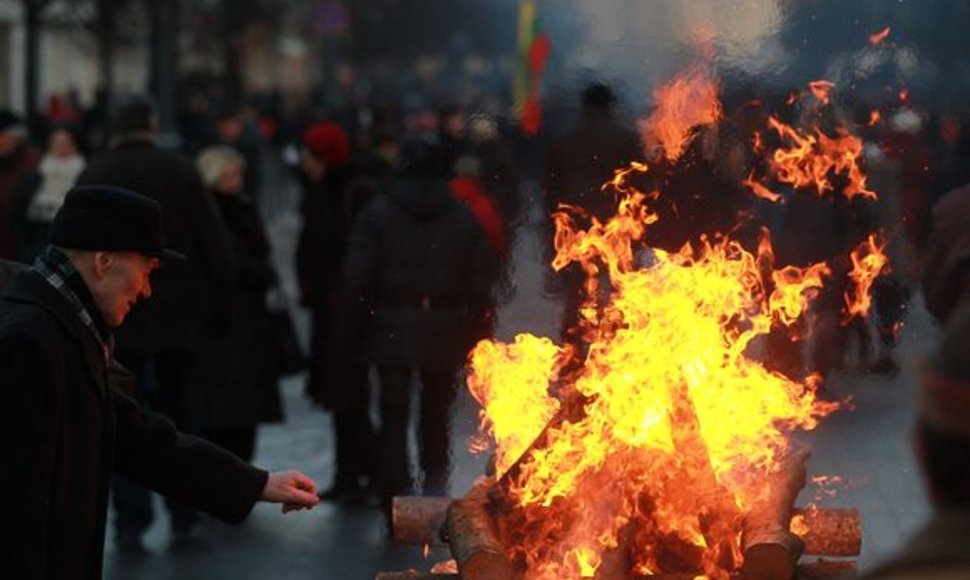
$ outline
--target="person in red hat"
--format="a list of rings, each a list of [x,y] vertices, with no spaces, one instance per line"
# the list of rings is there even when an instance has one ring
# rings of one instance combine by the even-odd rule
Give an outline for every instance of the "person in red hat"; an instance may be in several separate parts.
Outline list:
[[[335,331],[338,299],[342,285],[342,274],[351,223],[360,204],[355,195],[358,172],[351,160],[350,141],[342,128],[334,122],[321,122],[310,127],[303,135],[302,165],[304,181],[304,195],[302,203],[303,228],[299,236],[296,258],[301,302],[312,314],[309,374],[306,392],[318,406],[333,413],[336,454],[335,478],[331,486],[320,495],[324,499],[344,500],[358,498],[373,484],[376,431],[368,415],[369,401],[368,370],[366,364],[351,359],[338,350]]]

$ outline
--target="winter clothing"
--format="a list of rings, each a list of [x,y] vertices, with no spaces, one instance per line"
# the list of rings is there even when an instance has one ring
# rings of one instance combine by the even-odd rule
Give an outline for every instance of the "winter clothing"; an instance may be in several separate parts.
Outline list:
[[[85,159],[79,155],[67,158],[62,158],[46,155],[41,160],[35,172],[24,179],[14,203],[13,218],[16,223],[16,256],[20,261],[31,262],[43,251],[47,243],[48,230],[67,193],[85,167]]]
[[[927,310],[940,322],[944,322],[962,305],[967,304],[970,293],[970,218],[970,184],[947,193],[933,209],[934,226],[923,262],[923,273],[922,282]]]
[[[17,241],[14,236],[14,210],[15,198],[24,186],[23,181],[35,170],[38,160],[38,154],[27,145],[23,144],[8,157],[0,158],[0,259],[11,259],[15,257]]]
[[[16,578],[100,578],[110,475],[113,470],[229,522],[242,521],[265,487],[267,474],[200,440],[178,433],[166,418],[144,411],[116,388],[119,384],[132,378],[104,352],[96,334],[81,319],[64,292],[72,293],[93,318],[89,298],[79,297],[76,280],[58,291],[36,269],[16,273],[0,299],[0,369],[4,369],[0,427],[7,465],[0,479],[0,533],[5,539],[0,550],[6,573]]]
[[[185,255],[166,248],[161,206],[152,199],[138,193],[118,187],[99,185],[83,185],[73,188],[66,196],[63,205],[51,225],[49,236],[51,244],[61,247],[79,250],[138,252],[155,258],[185,262]]]
[[[266,293],[276,282],[277,277],[270,261],[270,246],[256,208],[249,199],[241,196],[214,194],[223,220],[229,232],[236,266],[236,282],[233,291],[227,298],[232,304],[232,322],[228,333],[221,337],[213,350],[205,355],[200,386],[207,431],[246,427],[252,429],[261,422],[282,420],[282,408],[278,390],[278,369],[273,368],[271,357],[273,337],[267,333],[267,318]]]
[[[153,275],[154,298],[135,306],[117,336],[119,351],[139,353],[200,353],[228,323],[230,303],[225,299],[232,282],[232,256],[226,232],[212,198],[204,189],[197,171],[191,162],[176,154],[161,150],[148,139],[133,138],[121,142],[114,148],[91,163],[78,180],[79,184],[114,185],[140,193],[158,202],[163,208],[165,237],[171,248],[189,257],[186,267],[163,268]]]
[[[928,578],[939,580],[970,578],[970,513],[965,509],[937,513],[924,528],[903,544],[905,549],[885,563],[862,577],[866,580],[917,580]]]
[[[425,473],[425,494],[444,494],[448,476],[449,414],[455,396],[457,371],[472,344],[477,320],[486,310],[497,261],[484,233],[468,206],[452,196],[445,179],[412,176],[393,181],[387,194],[375,198],[362,211],[352,231],[345,267],[344,307],[341,311],[341,341],[347,350],[376,365],[380,379],[381,437],[381,483],[385,509],[389,509],[391,496],[410,491],[406,442],[412,372],[417,371],[422,383],[419,429],[420,463]]]
[[[354,306],[345,310],[342,338],[352,351],[379,365],[400,365],[442,369],[451,368],[463,359],[470,346],[470,333],[476,314],[483,312],[488,303],[490,286],[494,278],[496,260],[483,232],[470,210],[452,197],[445,180],[405,178],[392,183],[388,193],[373,200],[361,213],[352,232],[345,270],[346,291]]]
[[[322,122],[312,126],[304,132],[303,139],[304,144],[311,153],[329,167],[343,166],[350,162],[350,143],[346,134],[338,124],[331,122]]]
[[[588,111],[577,129],[553,143],[547,152],[543,185],[550,215],[562,203],[582,208],[600,219],[608,218],[615,210],[613,197],[601,192],[601,186],[612,178],[616,170],[642,159],[642,151],[637,133],[617,123],[609,114],[596,111]]]

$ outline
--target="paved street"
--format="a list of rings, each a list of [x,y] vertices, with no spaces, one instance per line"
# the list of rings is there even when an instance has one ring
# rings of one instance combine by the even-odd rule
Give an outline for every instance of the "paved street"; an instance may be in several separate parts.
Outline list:
[[[235,528],[207,521],[197,542],[184,546],[170,546],[165,511],[147,535],[149,555],[132,560],[118,556],[109,539],[105,567],[108,579],[273,579],[368,579],[380,570],[427,569],[429,565],[417,549],[388,546],[382,520],[376,510],[323,505],[312,511],[283,516],[272,506],[259,505],[245,524]],[[835,378],[830,385],[832,394],[853,396],[858,410],[836,414],[807,438],[813,443],[812,475],[839,475],[846,485],[823,488],[810,484],[799,503],[817,500],[820,506],[851,506],[861,509],[865,531],[862,561],[863,568],[882,558],[927,516],[928,509],[908,444],[914,396],[914,362],[934,331],[919,302],[913,305],[901,342],[902,372],[892,381],[847,374]],[[303,397],[299,376],[285,383],[286,423],[263,428],[260,433],[256,464],[269,469],[299,467],[324,486],[329,485],[333,454],[328,416],[311,408]],[[558,308],[541,297],[537,237],[528,226],[521,231],[515,250],[517,294],[500,313],[499,336],[506,339],[521,331],[549,334],[558,316]],[[482,471],[482,459],[469,457],[464,446],[476,425],[475,410],[467,397],[462,400],[455,418],[453,494],[461,494]],[[298,223],[287,203],[271,213],[271,227],[281,264],[288,264]],[[834,489],[835,498],[824,493]]]

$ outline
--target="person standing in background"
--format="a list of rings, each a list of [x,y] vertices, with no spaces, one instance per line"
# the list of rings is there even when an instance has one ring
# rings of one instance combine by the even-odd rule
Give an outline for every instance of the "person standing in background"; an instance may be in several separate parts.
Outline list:
[[[36,151],[29,145],[27,128],[22,119],[9,110],[1,110],[0,115],[0,259],[13,259],[16,254],[16,242],[14,234],[13,209],[15,197],[22,186],[23,180],[35,170],[39,157]]]
[[[79,184],[113,185],[140,192],[162,205],[165,218],[165,235],[171,245],[190,258],[184,267],[160,270],[154,283],[159,297],[133,308],[127,324],[117,332],[117,357],[122,364],[135,374],[139,402],[170,417],[181,430],[196,434],[202,429],[198,401],[193,398],[198,392],[197,374],[199,358],[229,326],[231,310],[230,293],[234,270],[228,236],[213,199],[205,189],[192,161],[172,152],[162,150],[157,144],[158,118],[154,103],[145,96],[133,96],[119,108],[111,148],[103,155],[93,160],[78,179]],[[117,477],[113,489],[117,545],[122,549],[141,550],[141,537],[154,518],[149,491]],[[195,513],[169,501],[173,534],[177,540],[189,538],[197,519]]]
[[[309,376],[305,392],[318,406],[333,413],[336,468],[333,484],[321,493],[321,498],[338,500],[353,499],[373,484],[375,476],[375,431],[369,415],[370,393],[367,364],[347,357],[339,348],[336,335],[337,307],[342,285],[348,235],[357,204],[351,198],[352,185],[359,176],[351,159],[349,140],[340,126],[332,122],[323,122],[309,127],[303,137],[302,167],[304,172],[303,225],[299,238],[296,259],[302,304],[311,310],[312,320]]]
[[[413,373],[419,375],[421,388],[418,428],[419,463],[424,475],[422,492],[428,496],[446,495],[450,466],[450,410],[457,394],[458,372],[472,344],[475,331],[483,326],[475,317],[487,312],[497,261],[482,227],[467,204],[452,195],[439,152],[429,143],[414,140],[403,145],[401,174],[389,184],[387,193],[375,197],[363,209],[354,224],[345,265],[344,294],[338,327],[344,350],[376,366],[380,382],[380,456],[382,507],[389,517],[392,496],[410,492],[412,486],[407,447]]]
[[[283,413],[278,386],[279,375],[271,359],[273,336],[267,333],[265,322],[269,315],[266,302],[267,292],[277,284],[278,278],[271,262],[269,241],[262,220],[252,199],[243,193],[244,173],[248,169],[241,154],[229,146],[213,146],[203,150],[197,158],[197,165],[207,190],[213,195],[229,234],[236,270],[235,283],[227,299],[232,305],[231,323],[227,333],[220,337],[215,347],[203,356],[199,381],[201,409],[200,413],[204,420],[203,435],[209,440],[231,451],[245,461],[251,461],[255,452],[257,426],[261,423],[282,421]]]
[[[64,198],[86,166],[86,161],[79,151],[76,135],[64,126],[53,129],[48,139],[47,148],[34,173],[25,179],[15,202],[14,217],[16,224],[16,259],[29,264],[42,252],[47,242],[47,235],[51,222],[63,203]]]

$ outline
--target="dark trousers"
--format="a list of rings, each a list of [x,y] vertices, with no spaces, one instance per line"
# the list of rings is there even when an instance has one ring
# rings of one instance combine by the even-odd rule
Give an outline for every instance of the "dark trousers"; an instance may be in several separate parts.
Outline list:
[[[333,414],[336,458],[335,487],[357,487],[364,477],[374,484],[377,476],[377,433],[370,416],[370,387],[368,374],[369,368],[366,363],[343,358],[338,363],[337,381],[339,385],[340,396],[332,403],[331,409]]]
[[[445,495],[447,488],[448,474],[450,466],[450,437],[449,420],[451,408],[457,394],[456,369],[446,370],[417,369],[421,383],[420,402],[420,415],[418,419],[419,464],[424,474],[423,495]],[[380,435],[381,449],[381,479],[384,501],[388,506],[391,496],[410,493],[413,483],[410,475],[408,452],[408,428],[410,412],[412,368],[396,366],[379,366],[381,425]]]
[[[117,353],[117,359],[135,375],[135,397],[142,406],[165,415],[171,419],[181,431],[198,434],[200,422],[191,399],[192,377],[197,365],[197,356],[185,354],[151,355],[125,353]],[[119,475],[114,475],[112,482],[112,501],[116,515],[114,526],[119,533],[140,533],[150,526],[154,517],[151,492],[143,487]],[[188,528],[196,521],[197,515],[193,510],[166,499],[166,505],[171,515],[173,528]]]

